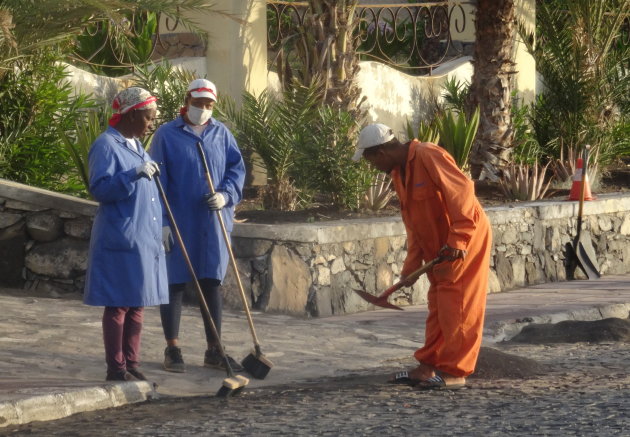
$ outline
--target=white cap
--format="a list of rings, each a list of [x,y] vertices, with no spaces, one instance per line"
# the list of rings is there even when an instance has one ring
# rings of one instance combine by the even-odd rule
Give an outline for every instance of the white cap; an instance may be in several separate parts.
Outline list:
[[[391,128],[383,124],[370,124],[362,129],[360,133],[355,153],[352,158],[353,161],[359,161],[361,158],[365,149],[380,145],[388,142],[395,138],[395,136]]]
[[[215,101],[217,100],[217,94],[216,87],[213,83],[206,79],[194,79],[189,85],[187,90],[193,98],[209,98]]]

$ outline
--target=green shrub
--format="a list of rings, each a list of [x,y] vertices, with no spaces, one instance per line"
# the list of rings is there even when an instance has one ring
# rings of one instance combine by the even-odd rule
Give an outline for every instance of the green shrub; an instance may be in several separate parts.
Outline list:
[[[354,151],[355,133],[358,127],[355,119],[347,112],[321,104],[322,88],[316,84],[306,87],[294,83],[293,87],[278,97],[266,89],[257,97],[247,92],[243,94],[242,106],[238,109],[233,100],[228,98],[220,101],[217,110],[230,126],[239,144],[246,156],[254,152],[260,156],[269,178],[264,199],[264,207],[285,210],[293,210],[305,205],[315,193],[325,196],[328,201],[340,207],[355,209],[359,207],[362,199],[371,182],[373,173],[365,162],[355,163],[350,159]]]
[[[276,96],[266,89],[257,97],[247,92],[243,94],[242,104],[239,109],[231,98],[222,98],[216,108],[219,115],[227,121],[246,156],[256,153],[260,156],[268,175],[268,184],[264,198],[265,208],[288,210],[295,210],[300,204],[300,191],[295,182],[294,174],[300,146],[304,144],[307,127],[312,126],[314,120],[317,116],[317,110],[321,97],[321,88],[315,86],[303,87],[296,84],[291,89],[286,91],[280,96]]]
[[[86,195],[90,195],[89,192],[89,167],[88,156],[91,146],[98,136],[108,128],[108,122],[112,112],[108,104],[90,111],[83,111],[70,131],[64,131],[60,129],[60,135],[65,146],[72,160],[84,186]]]
[[[375,172],[370,169],[366,161],[355,162],[350,159],[355,151],[357,123],[350,113],[327,106],[321,106],[318,111],[317,117],[307,131],[306,141],[300,145],[298,150],[300,159],[299,174],[304,176],[297,180],[298,185],[327,195],[332,203],[340,208],[359,209],[365,194],[371,185]]]
[[[63,66],[57,62],[57,54],[51,51],[28,58],[23,58],[16,61],[12,68],[0,77],[0,159],[0,177],[27,184],[69,193],[82,193],[83,188],[78,171],[74,167],[60,134],[72,129],[81,115],[82,110],[93,107],[93,103],[85,96],[72,97],[71,87],[65,80],[68,74]]]

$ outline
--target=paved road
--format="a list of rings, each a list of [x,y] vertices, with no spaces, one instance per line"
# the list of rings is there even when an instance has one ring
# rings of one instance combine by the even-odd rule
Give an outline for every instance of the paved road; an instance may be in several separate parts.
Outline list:
[[[213,436],[235,435],[258,436],[282,435],[291,436],[356,436],[379,435],[456,436],[630,436],[630,343],[589,344],[527,345],[502,343],[494,346],[510,354],[535,359],[544,369],[540,376],[519,379],[501,378],[499,374],[489,379],[471,379],[468,387],[462,390],[423,392],[404,386],[385,384],[387,369],[374,369],[341,378],[326,378],[288,385],[248,389],[239,396],[225,401],[214,397],[164,398],[147,403],[76,415],[53,422],[36,422],[18,427],[0,428],[0,435],[59,436],[182,436],[186,435]]]

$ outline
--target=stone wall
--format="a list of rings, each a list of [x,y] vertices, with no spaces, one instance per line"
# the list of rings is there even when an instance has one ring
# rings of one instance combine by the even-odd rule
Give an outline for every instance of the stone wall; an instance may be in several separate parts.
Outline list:
[[[97,203],[3,180],[0,180],[0,286],[5,286],[46,293],[54,297],[64,293],[76,292],[83,290],[92,220],[96,210]]]
[[[364,290],[373,294],[379,294],[397,280],[406,253],[404,227],[399,217],[277,225],[253,224],[236,224],[232,235],[234,251],[249,304],[259,311],[279,312],[302,316],[323,316],[356,312],[372,308],[352,290]],[[83,287],[91,222],[97,207],[96,203],[6,181],[0,179],[0,285],[44,292],[56,297],[63,293],[81,291]],[[565,245],[572,240],[576,230],[577,202],[541,201],[485,209],[492,223],[494,242],[492,251],[489,292],[498,292],[532,284],[565,280]],[[615,194],[585,203],[583,237],[592,239],[602,275],[630,273],[630,194]],[[425,303],[428,282],[424,276],[413,288],[403,289],[390,298],[391,303],[404,305]],[[231,268],[225,281],[224,293],[227,307],[242,308],[241,298]]]
[[[354,293],[355,288],[378,295],[397,279],[406,253],[404,227],[399,217],[278,226],[242,223],[233,230],[233,239],[243,277],[249,280],[246,286],[253,307],[268,311],[278,311],[314,316],[349,313],[366,310],[370,307]],[[572,241],[576,230],[577,202],[555,201],[540,201],[486,209],[493,231],[489,292],[500,292],[527,285],[566,280],[566,244]],[[592,239],[602,274],[622,274],[630,272],[630,195],[602,195],[597,201],[585,202],[582,237]],[[390,302],[400,305],[425,303],[428,284],[425,277],[411,289],[404,289],[391,296]],[[237,292],[233,278],[227,277],[226,286]],[[578,270],[575,277],[584,278]]]

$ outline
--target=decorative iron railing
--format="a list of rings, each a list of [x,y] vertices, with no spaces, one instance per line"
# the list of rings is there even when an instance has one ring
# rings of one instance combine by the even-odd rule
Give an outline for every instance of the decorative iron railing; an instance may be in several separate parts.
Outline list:
[[[156,51],[166,49],[160,30],[161,14],[148,13],[144,11],[136,11],[125,18],[119,23],[120,31],[124,32],[131,43],[136,43],[135,50],[124,50],[119,44],[117,33],[110,31],[111,22],[105,20],[99,21],[85,27],[82,36],[94,39],[81,51],[77,51],[73,54],[80,62],[93,65],[96,67],[133,69],[137,63],[145,62],[153,57]],[[169,32],[175,31],[180,22],[179,18],[165,17],[164,22],[164,31]],[[130,52],[134,54],[139,59],[129,59]]]
[[[354,32],[359,43],[357,53],[362,59],[374,59],[413,74],[431,74],[432,70],[446,61],[463,55],[465,50],[465,34],[467,25],[472,25],[472,19],[469,15],[476,5],[476,1],[433,1],[413,3],[380,5],[359,5],[354,14],[357,22]],[[267,37],[268,48],[271,53],[290,46],[299,37],[299,30],[310,12],[308,2],[267,1],[268,32]]]

